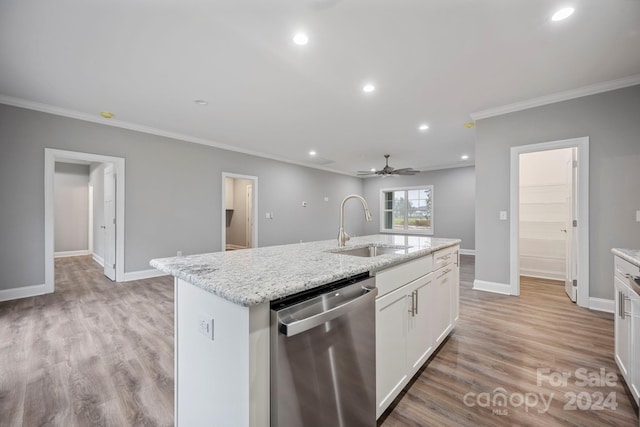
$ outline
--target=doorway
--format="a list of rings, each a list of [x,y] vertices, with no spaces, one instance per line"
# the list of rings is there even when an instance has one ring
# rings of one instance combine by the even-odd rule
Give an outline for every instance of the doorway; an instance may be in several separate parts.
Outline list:
[[[511,294],[520,295],[520,275],[561,281],[569,298],[584,307],[589,307],[588,222],[588,137],[580,138],[515,147],[511,148],[511,220],[510,224],[511,258],[510,262],[511,280]]]
[[[111,220],[107,219],[105,214],[105,228],[113,234],[110,246],[105,245],[105,254],[104,258],[105,274],[113,280],[124,281],[124,196],[125,180],[124,169],[125,163],[123,158],[99,155],[95,154],[45,148],[44,182],[45,192],[44,208],[45,212],[45,293],[54,292],[55,285],[54,280],[55,214],[55,196],[54,183],[56,162],[97,163],[106,165],[105,170],[110,169],[111,176],[105,172],[105,191],[111,191],[111,203],[113,208]],[[106,263],[108,254],[111,254],[108,267]],[[90,193],[95,196],[96,188]],[[107,186],[111,181],[111,190]],[[110,230],[107,228],[110,223]],[[94,223],[95,218],[91,218]],[[105,232],[105,242],[107,237]]]
[[[258,247],[257,232],[257,195],[258,177],[252,176],[222,172],[222,233],[221,251],[227,251]]]

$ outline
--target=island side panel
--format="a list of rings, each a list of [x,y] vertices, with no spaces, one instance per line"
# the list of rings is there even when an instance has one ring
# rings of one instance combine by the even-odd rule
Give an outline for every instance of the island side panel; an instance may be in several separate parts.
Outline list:
[[[208,427],[214,425],[226,426],[269,427],[269,303],[251,307],[244,307],[227,301],[188,283],[181,279],[176,279],[176,313],[175,346],[176,368],[175,377],[176,397],[175,401],[176,411],[175,426],[180,427]],[[200,320],[213,318],[213,339],[200,332]]]

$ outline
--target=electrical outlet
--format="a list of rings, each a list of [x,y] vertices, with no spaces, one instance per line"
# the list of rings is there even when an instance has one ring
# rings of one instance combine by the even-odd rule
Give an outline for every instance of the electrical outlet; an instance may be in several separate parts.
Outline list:
[[[499,219],[502,220],[507,220],[507,211],[500,211],[499,214]]]
[[[182,256],[182,251],[178,250],[180,251],[177,251],[177,256],[180,257]]]
[[[302,202],[302,207],[305,207],[305,209],[308,205],[309,204],[305,201]]]
[[[198,331],[202,334],[206,336],[211,340],[214,340],[214,332],[213,328],[214,324],[214,320],[212,317],[204,315],[198,315]]]

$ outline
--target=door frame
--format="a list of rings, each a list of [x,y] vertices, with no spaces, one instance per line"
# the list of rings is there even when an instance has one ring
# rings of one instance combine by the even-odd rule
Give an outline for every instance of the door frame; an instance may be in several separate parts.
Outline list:
[[[577,304],[582,307],[589,308],[589,174],[589,136],[548,142],[511,147],[510,184],[510,209],[511,213],[510,226],[510,295],[520,295],[519,230],[519,160],[520,154],[565,148],[577,148],[578,168],[577,188],[578,202],[577,216],[578,220],[577,235],[578,240],[577,257],[578,266],[577,271]]]
[[[253,204],[252,208],[253,222],[251,238],[252,248],[258,248],[258,242],[258,177],[256,176],[246,175],[226,172],[222,172],[221,187],[221,251],[225,253],[226,249],[226,178],[252,180],[252,191]]]
[[[45,148],[44,159],[44,224],[45,293],[53,293],[55,288],[54,257],[55,208],[54,189],[55,165],[56,161],[77,160],[101,163],[110,163],[114,165],[115,171],[117,177],[116,182],[116,282],[124,282],[125,212],[125,158],[64,150]]]

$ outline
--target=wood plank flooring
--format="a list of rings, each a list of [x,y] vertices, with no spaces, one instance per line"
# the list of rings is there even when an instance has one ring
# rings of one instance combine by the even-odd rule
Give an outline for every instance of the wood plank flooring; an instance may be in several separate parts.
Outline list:
[[[123,283],[114,283],[105,278],[100,267],[88,257],[56,259],[55,293],[47,295],[0,303],[0,426],[173,426],[173,280],[168,277]]]
[[[165,277],[122,283],[109,282],[102,274],[102,269],[88,257],[56,259],[56,294],[0,303],[0,426],[173,426],[173,279]],[[570,377],[566,386],[550,386],[549,379],[555,374],[583,368],[589,372],[618,372],[613,359],[613,315],[581,309],[567,300],[561,287],[552,284],[523,282],[519,298],[473,291],[471,287],[474,275],[473,257],[462,257],[461,316],[457,329],[378,424],[384,426],[554,426],[638,426],[638,421],[621,380],[611,387],[578,387]],[[566,393],[598,393],[616,393],[617,410],[565,410]],[[486,396],[493,398],[500,386],[516,405],[520,395],[532,399],[533,394],[554,395],[546,412],[541,402],[526,411],[524,405],[499,407],[484,406]],[[550,369],[540,388],[536,384],[538,367]]]
[[[614,360],[613,315],[584,309],[571,302],[557,282],[522,278],[520,298],[471,290],[474,277],[474,257],[463,256],[461,263],[461,314],[457,328],[421,373],[417,374],[409,389],[395,400],[394,405],[377,423],[383,427],[412,426],[638,426],[637,416]],[[618,378],[607,384],[598,380],[601,370]],[[604,399],[608,396],[614,397],[618,407],[613,411]],[[591,374],[595,376],[591,383],[583,384],[582,378]],[[506,405],[500,406],[500,394],[508,398]],[[563,373],[570,374],[565,383],[561,380]],[[601,395],[603,409],[597,410]]]

